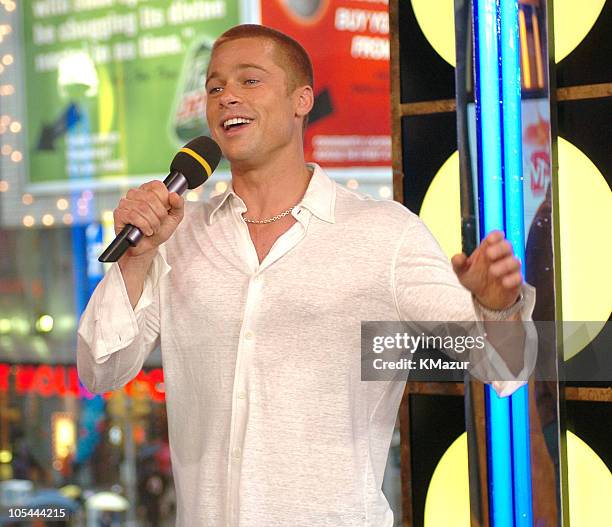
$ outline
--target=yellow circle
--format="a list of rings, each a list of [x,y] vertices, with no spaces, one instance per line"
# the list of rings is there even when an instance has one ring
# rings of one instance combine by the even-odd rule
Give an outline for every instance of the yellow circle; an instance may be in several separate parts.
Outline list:
[[[560,248],[562,295],[562,312],[564,321],[603,321],[599,324],[590,324],[571,334],[565,334],[564,358],[569,359],[584,348],[599,332],[610,315],[612,308],[612,279],[609,272],[609,263],[612,259],[612,244],[602,239],[601,234],[612,232],[612,193],[602,174],[583,152],[559,136],[558,141],[559,173]],[[461,236],[459,159],[456,151],[444,163],[434,178],[425,196],[420,213],[421,217],[438,241],[448,258],[461,251]]]
[[[440,459],[433,474],[427,491],[424,514],[424,527],[470,527],[470,510],[467,435],[464,431],[450,446]]]
[[[412,0],[412,5],[415,16],[420,27],[429,42],[438,54],[447,62],[453,66],[456,64],[455,45],[454,4],[454,0],[440,0],[436,1],[428,0]]]
[[[612,473],[598,455],[583,441],[571,432],[567,431],[568,484],[569,492],[569,513],[572,527],[590,527],[602,524],[605,519],[612,517]],[[424,520],[424,527],[470,526],[469,491],[467,448],[467,434],[463,433],[451,445],[440,459],[430,482],[426,498]]]
[[[579,352],[600,333],[612,310],[612,279],[609,272],[609,263],[612,259],[612,244],[602,239],[601,233],[612,233],[612,193],[602,174],[584,153],[560,136],[558,142],[559,172],[559,218],[562,295],[562,313],[564,321],[592,321],[583,325],[572,324],[564,326],[564,358],[568,360]]]
[[[590,527],[598,525],[603,525],[602,521],[612,518],[612,474],[600,457],[583,441],[568,430],[567,436],[568,476],[570,524],[574,527]]]
[[[553,0],[554,9],[555,61],[559,62],[579,45],[594,25],[602,10],[605,0],[583,0],[579,2],[572,0]],[[437,53],[446,61],[454,67],[456,62],[455,49],[454,12],[454,0],[412,0],[412,6],[418,23],[425,36]]]
[[[455,254],[461,252],[462,247],[461,238],[460,183],[459,170],[459,156],[456,150],[444,163],[438,171],[430,185],[424,198],[419,214],[446,254],[450,258]]]
[[[606,0],[582,0],[578,2],[575,0],[554,0],[553,4],[554,8],[554,14],[553,18],[555,38],[555,62],[559,62],[568,55],[579,45],[589,32],[595,23],[601,12]]]
[[[597,168],[585,154],[563,138],[558,137],[559,176],[560,246],[562,287],[562,307],[564,320],[573,321],[603,321],[608,319],[612,308],[612,281],[609,271],[609,267],[612,260],[612,244],[604,238],[612,231],[612,193],[606,181]]]

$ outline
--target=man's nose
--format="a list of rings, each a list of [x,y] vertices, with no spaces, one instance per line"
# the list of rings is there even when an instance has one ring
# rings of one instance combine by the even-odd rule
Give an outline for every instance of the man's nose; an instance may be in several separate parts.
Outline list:
[[[219,100],[221,104],[225,106],[229,106],[234,105],[240,102],[240,98],[236,93],[234,89],[229,86],[226,86],[223,91]]]

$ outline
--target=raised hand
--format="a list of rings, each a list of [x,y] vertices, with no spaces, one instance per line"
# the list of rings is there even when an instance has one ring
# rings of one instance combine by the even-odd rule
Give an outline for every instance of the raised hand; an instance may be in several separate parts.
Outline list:
[[[521,273],[521,262],[514,256],[511,244],[506,240],[503,231],[491,231],[473,253],[468,257],[463,253],[454,255],[451,261],[455,272],[461,284],[473,294],[481,305],[494,310],[503,310],[513,305],[519,297],[523,281]]]

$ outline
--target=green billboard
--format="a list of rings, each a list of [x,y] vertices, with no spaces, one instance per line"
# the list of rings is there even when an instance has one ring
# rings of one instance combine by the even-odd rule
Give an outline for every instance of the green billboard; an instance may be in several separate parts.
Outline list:
[[[29,149],[27,158],[30,183],[73,182],[77,179],[113,180],[164,173],[177,149],[193,137],[206,134],[204,77],[213,41],[223,31],[239,22],[239,0],[34,0],[22,3],[26,97]]]

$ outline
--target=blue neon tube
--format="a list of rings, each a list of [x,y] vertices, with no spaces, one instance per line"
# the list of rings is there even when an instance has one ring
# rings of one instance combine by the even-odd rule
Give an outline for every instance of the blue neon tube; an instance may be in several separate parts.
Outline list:
[[[477,51],[475,59],[476,72],[477,112],[479,116],[478,128],[481,147],[479,153],[482,176],[482,194],[484,214],[484,235],[495,229],[504,229],[503,175],[502,168],[502,137],[500,107],[500,79],[497,25],[498,19],[497,6],[495,0],[474,0],[475,42]],[[491,523],[493,527],[512,527],[514,523],[510,413],[510,402],[508,398],[499,398],[491,386],[486,387],[489,466],[489,490]]]
[[[512,243],[515,254],[523,263],[524,259],[524,219],[522,165],[521,87],[520,56],[520,46],[518,30],[518,0],[500,0],[500,22],[501,36],[500,40],[502,100],[503,146],[505,209],[505,231],[507,239]]]
[[[510,407],[510,397],[501,398],[490,385],[486,385],[488,450],[489,456],[489,489],[490,519],[492,527],[514,527],[513,489],[512,480],[512,461]]]
[[[484,207],[484,222],[485,234],[495,229],[503,230],[504,226],[503,201],[501,132],[498,54],[498,45],[496,28],[497,22],[496,2],[492,0],[474,0],[477,7],[476,21],[478,45],[477,62],[477,81],[479,85],[480,100],[476,102],[480,107],[481,158]]]
[[[516,256],[524,263],[524,246],[525,248],[522,161],[521,89],[520,46],[518,24],[518,0],[500,0],[500,34],[503,143],[505,215],[505,231],[507,239],[511,242]],[[510,401],[512,440],[513,484],[514,498],[514,518],[516,527],[529,527],[533,525],[533,518],[529,424],[528,387],[525,386],[513,394]]]
[[[511,395],[510,399],[512,426],[513,471],[515,527],[530,527],[534,524],[533,519],[533,506],[532,499],[530,443],[528,386],[524,386]]]

